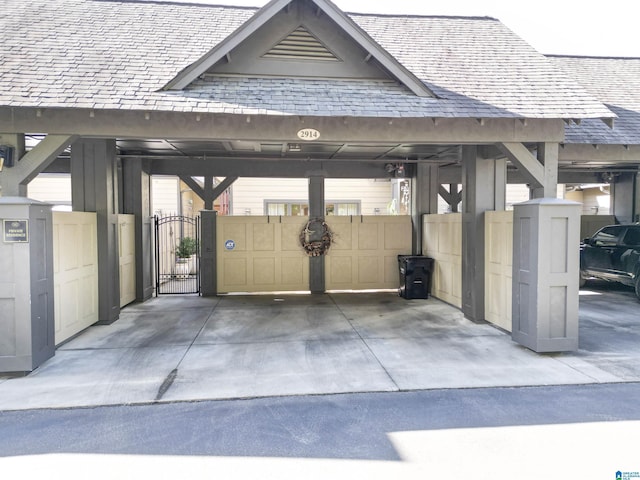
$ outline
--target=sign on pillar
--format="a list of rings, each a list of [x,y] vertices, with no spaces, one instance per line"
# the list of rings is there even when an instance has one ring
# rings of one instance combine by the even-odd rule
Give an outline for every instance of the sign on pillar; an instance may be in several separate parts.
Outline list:
[[[512,320],[512,340],[536,352],[551,352],[574,351],[578,349],[579,250],[581,204],[557,199],[543,198],[514,205]]]

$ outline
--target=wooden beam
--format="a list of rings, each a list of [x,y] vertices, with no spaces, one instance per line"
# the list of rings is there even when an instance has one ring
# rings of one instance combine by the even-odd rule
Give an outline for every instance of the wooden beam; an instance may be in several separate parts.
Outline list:
[[[213,191],[213,199],[215,200],[235,182],[239,177],[235,176],[230,176],[226,178],[215,187]]]
[[[3,196],[26,196],[26,185],[32,180],[50,164],[68,147],[79,137],[75,135],[53,135],[49,134],[30,151],[15,163],[14,168],[5,168],[0,175],[0,181],[1,191]]]
[[[239,178],[236,176],[231,176],[226,178],[213,189],[213,176],[205,176],[205,182],[204,189],[193,177],[186,175],[179,175],[179,178],[192,189],[192,190],[199,198],[205,202],[205,209],[209,210],[213,210],[213,202]],[[207,193],[209,189],[211,189],[211,194]],[[207,205],[208,202],[212,205]]]
[[[184,182],[198,197],[204,201],[205,193],[203,188],[193,177],[186,175],[179,175],[180,180]]]
[[[330,178],[388,178],[389,174],[385,171],[383,162],[358,162],[289,160],[281,159],[277,161],[254,159],[226,159],[208,158],[206,162],[199,159],[186,158],[181,160],[158,159],[152,160],[151,173],[155,175],[215,176],[220,177],[265,177],[288,178],[307,178],[312,171],[323,170]]]
[[[559,145],[555,143],[539,143],[537,147],[537,157],[539,161],[543,166],[544,172],[544,181],[543,186],[532,190],[532,198],[554,198],[557,196],[558,174],[558,155]]]
[[[322,142],[358,144],[362,142],[377,144],[422,144],[431,143],[457,145],[462,143],[469,144],[493,144],[497,142],[560,142],[564,140],[564,128],[562,120],[531,119],[527,128],[514,128],[514,119],[486,119],[485,126],[480,126],[475,119],[462,118],[440,118],[436,127],[431,118],[395,118],[390,126],[389,118],[373,117],[354,117],[346,125],[342,117],[314,117],[253,115],[250,123],[246,123],[246,115],[153,111],[148,120],[144,120],[144,112],[127,110],[111,111],[95,110],[95,118],[89,118],[87,109],[43,109],[38,117],[36,109],[22,108],[11,109],[0,107],[0,131],[9,133],[30,132],[44,132],[64,135],[70,132],[85,137],[116,138],[169,138],[173,140],[274,142],[300,143],[297,133],[301,128],[314,128],[322,133]]]
[[[445,189],[442,185],[439,185],[438,193],[445,201],[448,205],[453,206],[459,204],[462,199],[462,192],[450,192]],[[450,185],[453,186],[453,184]]]
[[[535,187],[543,187],[545,183],[545,171],[543,166],[533,154],[521,143],[498,143],[497,146],[520,171],[530,184]]]

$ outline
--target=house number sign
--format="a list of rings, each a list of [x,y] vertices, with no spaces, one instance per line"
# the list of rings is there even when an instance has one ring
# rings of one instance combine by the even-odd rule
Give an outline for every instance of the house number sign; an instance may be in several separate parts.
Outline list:
[[[28,220],[3,220],[3,239],[5,243],[29,243],[28,230]]]
[[[319,139],[321,135],[319,131],[315,129],[310,128],[306,128],[298,131],[297,134],[298,138],[304,141],[312,141],[317,140]]]

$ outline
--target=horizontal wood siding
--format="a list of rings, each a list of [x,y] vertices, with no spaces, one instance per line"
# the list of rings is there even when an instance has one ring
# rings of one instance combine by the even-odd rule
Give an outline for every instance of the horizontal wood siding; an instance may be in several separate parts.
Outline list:
[[[40,174],[28,184],[28,197],[37,200],[57,205],[71,205],[72,198],[71,195],[71,176],[67,174]]]
[[[308,179],[294,179],[240,178],[232,185],[233,199],[233,215],[237,216],[246,215],[265,215],[264,206],[266,201],[298,202],[303,203],[308,203]],[[325,199],[326,203],[355,201],[360,203],[361,207],[360,214],[364,215],[385,214],[392,197],[392,184],[388,181],[376,181],[368,179],[327,179],[325,183]]]
[[[325,199],[327,203],[335,201],[355,200],[359,200],[361,204],[360,215],[366,215],[387,214],[387,209],[392,198],[392,185],[391,181],[376,181],[368,179],[327,179],[325,183]]]
[[[175,214],[179,213],[179,185],[179,181],[178,177],[170,176],[152,176],[151,192],[152,212],[157,215],[160,211],[163,215],[174,213]]]
[[[274,200],[291,201],[296,200],[306,204],[308,200],[308,179],[284,179],[278,178],[274,179],[260,178],[239,178],[232,186],[232,215],[237,216],[247,215],[258,216],[265,216],[264,205],[265,200]]]

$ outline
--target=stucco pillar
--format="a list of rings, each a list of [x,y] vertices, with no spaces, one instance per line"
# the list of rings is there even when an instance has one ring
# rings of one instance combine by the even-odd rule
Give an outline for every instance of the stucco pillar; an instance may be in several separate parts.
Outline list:
[[[579,254],[581,203],[556,199],[535,199],[514,206],[514,218],[512,314],[512,340],[537,352],[556,352],[578,350]]]
[[[504,210],[506,182],[506,164],[505,160],[485,159],[480,157],[476,146],[462,146],[462,194],[463,200],[462,231],[462,309],[465,317],[473,321],[480,322],[485,321],[485,238],[484,211]]]
[[[217,212],[212,210],[204,210],[200,212],[201,220],[201,233],[200,270],[201,296],[217,296],[217,251],[216,238],[217,232],[216,228]]]
[[[74,143],[71,152],[72,204],[74,211],[97,212],[97,223],[99,306],[99,324],[108,324],[118,319],[120,311],[119,246],[118,219],[118,177],[115,140],[99,139],[82,139]]]
[[[312,219],[325,219],[325,181],[324,176],[318,175],[313,175],[309,177],[309,217]],[[316,257],[309,257],[309,288],[312,293],[324,293],[326,289],[325,276],[325,259],[323,255]],[[321,232],[317,232],[319,238],[315,238],[313,234],[310,236],[310,240],[320,240],[321,236]]]
[[[417,255],[422,255],[422,233],[423,229],[422,220],[424,214],[435,214],[438,212],[439,170],[439,166],[436,164],[418,163],[415,168],[413,177],[411,197],[412,199],[412,220],[413,226],[412,230],[413,234],[412,242],[413,253]]]
[[[136,300],[140,302],[146,301],[153,296],[154,285],[153,272],[153,230],[154,226],[151,214],[151,189],[150,162],[139,158],[128,158],[123,163],[123,183],[122,187],[124,202],[123,213],[135,215],[135,239],[136,261]]]

